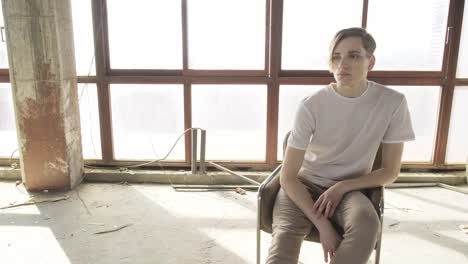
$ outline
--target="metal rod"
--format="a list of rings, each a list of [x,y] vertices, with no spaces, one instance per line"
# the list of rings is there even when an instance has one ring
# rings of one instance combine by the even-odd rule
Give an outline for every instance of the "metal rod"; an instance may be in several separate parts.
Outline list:
[[[393,183],[385,187],[386,189],[401,188],[408,188],[427,187],[438,187],[443,188],[461,193],[468,195],[468,190],[465,190],[461,188],[442,183]]]
[[[192,129],[192,151],[191,162],[191,166],[192,174],[196,174],[197,172],[197,146],[198,148],[197,139],[197,131],[196,129]]]
[[[206,174],[205,154],[206,146],[206,130],[201,130],[201,134],[200,151],[200,174]]]
[[[209,164],[221,170],[229,173],[235,176],[237,176],[249,182],[250,183],[257,185],[260,185],[260,183],[249,178],[232,171],[222,166],[212,162],[206,162]]]
[[[393,183],[389,185],[386,185],[385,187],[386,189],[401,188],[409,188],[426,187],[434,187],[438,186],[438,183]]]
[[[261,196],[258,196],[257,203],[257,218],[256,237],[257,238],[256,245],[256,264],[260,264],[260,260],[261,254],[260,249],[261,251],[261,215],[262,217],[260,208],[261,206]]]
[[[173,188],[190,189],[237,189],[235,188],[250,189],[257,190],[259,186],[257,185],[189,185],[177,184],[173,184],[172,186]]]
[[[438,186],[443,188],[458,192],[468,195],[468,190],[464,190],[464,189],[449,185],[442,183],[438,183]]]

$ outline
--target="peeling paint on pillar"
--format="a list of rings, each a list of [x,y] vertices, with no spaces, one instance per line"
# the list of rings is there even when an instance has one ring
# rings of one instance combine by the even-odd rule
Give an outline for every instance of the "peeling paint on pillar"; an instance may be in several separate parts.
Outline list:
[[[68,189],[81,181],[83,173],[83,161],[81,145],[81,135],[74,55],[70,0],[3,0],[10,67],[10,78],[12,83],[18,134],[22,172],[28,190],[55,189]]]
[[[58,158],[60,159],[57,159],[53,162],[48,162],[44,169],[44,174],[48,173],[49,171],[54,170],[58,171],[62,173],[67,173],[69,168],[67,163],[62,159]]]

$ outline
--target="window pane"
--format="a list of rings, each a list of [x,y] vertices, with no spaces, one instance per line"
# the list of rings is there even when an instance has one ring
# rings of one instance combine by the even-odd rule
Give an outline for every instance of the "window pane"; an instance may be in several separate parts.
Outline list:
[[[189,54],[189,68],[194,69],[256,69],[263,70],[265,67],[265,24],[266,4],[265,0],[187,0],[188,10],[188,32]]]
[[[0,24],[1,30],[0,34],[2,34],[2,38],[0,40],[0,68],[8,68],[8,59],[6,43],[6,37],[5,26],[3,17],[3,13],[2,6],[4,5],[0,5]]]
[[[356,0],[340,1],[338,0],[322,1],[298,0],[296,1],[284,1],[282,44],[282,69],[291,69],[324,70],[328,69],[328,50],[329,44],[336,32],[344,28],[353,27],[360,27],[362,18],[362,0]]]
[[[8,83],[1,83],[0,86],[0,157],[10,157],[14,151],[18,149],[18,144],[16,130],[16,126],[14,109],[12,93],[11,85]],[[13,157],[19,157],[18,151]]]
[[[116,159],[161,159],[167,154],[177,139],[184,131],[184,109],[183,86],[178,84],[174,85],[114,84],[111,87],[111,99],[112,121],[114,140],[114,150]],[[182,137],[174,149],[166,160],[185,160],[184,136]]]
[[[413,128],[415,133],[416,141],[405,142],[404,152],[402,158],[403,162],[431,162],[433,157],[433,151],[434,147],[438,116],[438,109],[440,97],[440,87],[436,86],[413,87],[407,86],[390,86],[390,88],[394,89],[404,94],[407,100],[409,109],[411,115]]]
[[[78,76],[86,76],[95,75],[94,50],[94,41],[92,19],[91,0],[73,0],[72,3],[73,30],[74,34],[74,45],[75,51],[76,71]]]
[[[109,39],[110,59],[111,67],[115,69],[182,69],[182,48],[181,1],[167,0],[135,0],[131,1],[123,0],[113,0],[107,2],[109,33]]]
[[[206,147],[206,158],[210,160],[249,160],[264,161],[266,150],[266,127],[267,85],[194,85],[192,91],[192,119],[193,127],[199,127],[207,130]]]
[[[96,84],[82,83],[78,83],[78,92],[80,108],[80,118],[82,141],[83,151],[83,155],[84,159],[102,159],[101,145],[100,130],[99,113],[97,95],[97,91]]]
[[[324,87],[324,85],[280,85],[279,110],[278,137],[277,159],[282,161],[283,157],[283,143],[284,137],[288,131],[292,129],[294,119],[297,108],[301,100],[311,95],[316,92],[320,89]]]
[[[457,78],[468,78],[468,3],[465,3],[463,19],[462,33],[460,43],[458,62],[457,73]]]
[[[465,164],[468,160],[468,123],[466,118],[468,115],[468,86],[461,87],[456,87],[454,93],[454,98],[453,100],[449,134],[447,146],[446,159],[446,163],[461,163]]]
[[[377,48],[375,53],[377,60],[374,70],[401,70],[440,71],[442,66],[449,1],[443,0],[395,0],[391,1],[383,0],[374,0],[369,2],[368,19],[368,28],[370,33],[375,37],[377,44]]]

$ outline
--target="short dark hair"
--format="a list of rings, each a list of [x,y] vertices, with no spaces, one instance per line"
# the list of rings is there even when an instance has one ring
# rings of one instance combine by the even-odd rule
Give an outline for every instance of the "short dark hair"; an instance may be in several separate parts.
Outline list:
[[[366,29],[357,27],[351,27],[353,28],[349,28],[343,29],[336,33],[330,44],[329,51],[329,60],[330,62],[336,47],[342,40],[351,37],[357,37],[361,38],[363,46],[363,47],[369,55],[373,55],[374,52],[376,48],[376,44],[375,40],[371,34],[366,31]]]

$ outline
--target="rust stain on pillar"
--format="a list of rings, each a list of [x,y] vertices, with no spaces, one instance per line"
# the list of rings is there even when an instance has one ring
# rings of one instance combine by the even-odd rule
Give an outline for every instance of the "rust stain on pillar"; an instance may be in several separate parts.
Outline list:
[[[46,1],[36,0],[3,0],[10,66],[10,78],[12,82],[16,114],[23,181],[29,190],[62,190],[69,189],[81,181],[83,172],[83,164],[79,118],[78,97],[76,91],[76,79],[71,20],[70,0],[50,0]]]
[[[28,98],[23,102],[18,121],[22,136],[24,139],[24,144],[22,148],[25,175],[32,175],[25,183],[33,189],[66,189],[69,184],[69,177],[66,176],[68,171],[68,166],[64,159],[66,156],[66,147],[64,134],[63,119],[65,118],[59,109],[60,103],[59,97],[60,83],[55,81],[36,81],[36,101]]]

